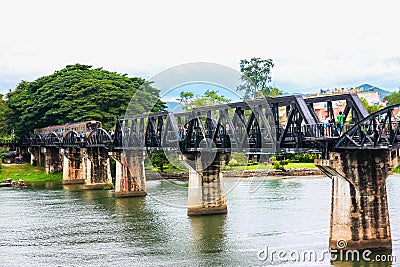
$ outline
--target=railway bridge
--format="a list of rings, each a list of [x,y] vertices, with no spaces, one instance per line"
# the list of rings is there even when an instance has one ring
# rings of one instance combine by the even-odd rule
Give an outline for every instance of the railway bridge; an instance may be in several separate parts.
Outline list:
[[[115,193],[116,197],[146,196],[146,183],[144,163],[147,153],[154,151],[163,151],[170,161],[180,161],[189,171],[188,215],[222,214],[227,212],[222,170],[229,161],[233,152],[242,152],[255,155],[262,161],[277,153],[319,152],[322,156],[314,163],[332,179],[332,191],[330,249],[390,249],[392,244],[388,211],[385,181],[391,170],[398,164],[400,140],[399,110],[400,106],[391,106],[369,115],[356,94],[342,94],[329,96],[309,98],[299,96],[289,96],[242,102],[193,109],[191,112],[181,113],[165,112],[127,116],[117,120],[113,137],[101,128],[93,130],[87,138],[83,138],[76,132],[70,130],[62,140],[54,132],[44,136],[20,137],[16,147],[30,151],[32,161],[45,165],[47,173],[63,170],[63,183],[83,183],[86,189],[102,188],[111,181],[109,157],[116,159],[116,170]],[[342,108],[345,121],[352,122],[341,136],[325,130],[314,106],[323,104],[326,108],[328,116],[333,122],[335,118],[333,107],[336,100],[346,104]],[[343,248],[339,241],[347,241],[347,247]]]

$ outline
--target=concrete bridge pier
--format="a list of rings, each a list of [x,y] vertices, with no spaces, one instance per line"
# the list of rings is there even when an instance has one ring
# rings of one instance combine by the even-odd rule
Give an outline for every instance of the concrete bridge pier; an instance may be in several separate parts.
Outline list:
[[[372,251],[391,249],[392,243],[387,198],[386,183],[386,179],[393,167],[398,166],[398,150],[390,151],[382,149],[364,150],[357,149],[340,152],[331,152],[328,160],[316,160],[316,165],[326,174],[332,178],[332,194],[331,211],[330,234],[330,248],[334,250],[363,250],[368,249]]]
[[[60,153],[60,149],[55,147],[48,147],[46,148],[42,148],[43,151],[45,156],[45,173],[48,174],[56,172],[62,172],[63,168],[62,157]]]
[[[119,198],[126,197],[132,197],[145,196],[147,195],[146,188],[146,181],[144,163],[145,157],[145,153],[142,151],[119,151],[117,152],[110,152],[109,154],[116,162],[115,192],[115,196]]]
[[[42,150],[45,148],[37,147],[29,147],[28,150],[31,156],[31,165],[38,166],[44,166],[45,164],[45,156]]]
[[[184,160],[180,160],[189,168],[189,178],[188,201],[188,210],[187,214],[190,216],[217,214],[227,214],[227,208],[224,188],[223,179],[223,174],[222,172],[225,165],[230,159],[230,153],[221,153],[217,152],[213,160],[205,167],[199,152],[185,157],[187,159],[195,163],[196,166],[191,166]]]
[[[108,153],[108,149],[104,147],[90,147],[86,148],[81,148],[81,155],[82,163],[81,161],[82,177],[84,180],[84,189],[104,189],[105,186],[112,182],[111,175],[110,165]]]
[[[69,147],[71,148],[66,148],[60,149],[60,152],[63,158],[63,184],[84,184],[85,182],[82,172],[81,167],[81,152],[79,148]]]

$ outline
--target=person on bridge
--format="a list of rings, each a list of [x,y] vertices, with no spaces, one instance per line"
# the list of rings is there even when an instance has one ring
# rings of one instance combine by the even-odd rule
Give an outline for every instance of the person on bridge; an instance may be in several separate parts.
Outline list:
[[[185,131],[185,130],[183,126],[181,126],[183,125],[179,126],[178,135],[179,133],[179,139],[181,142],[184,138],[185,134],[184,135]]]
[[[343,131],[344,121],[344,116],[342,112],[341,110],[337,116],[337,129],[339,136],[341,136]]]
[[[329,116],[326,116],[324,120],[324,134],[325,136],[329,136],[331,135],[330,132],[330,121]]]

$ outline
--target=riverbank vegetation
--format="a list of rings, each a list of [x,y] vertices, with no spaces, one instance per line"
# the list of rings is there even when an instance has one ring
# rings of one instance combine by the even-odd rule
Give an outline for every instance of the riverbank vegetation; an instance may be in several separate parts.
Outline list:
[[[63,174],[59,173],[45,174],[45,170],[43,166],[33,166],[28,163],[22,164],[2,164],[0,174],[0,181],[4,181],[5,179],[10,178],[15,181],[21,179],[29,183],[37,182],[52,181],[62,181]]]
[[[159,90],[151,86],[151,84],[142,78],[136,77],[131,78],[126,75],[104,70],[100,68],[94,69],[87,65],[76,64],[67,66],[63,69],[33,81],[21,81],[15,89],[7,94],[5,103],[0,101],[0,124],[0,131],[6,129],[10,134],[15,132],[15,135],[32,134],[34,128],[39,128],[54,125],[91,120],[97,120],[102,122],[105,129],[110,130],[115,126],[116,119],[124,115],[128,108],[133,114],[141,114],[152,110],[159,111],[166,108],[165,104],[159,101]],[[133,97],[135,105],[128,105]],[[7,114],[7,121],[3,117],[3,113]]]
[[[270,157],[266,162],[258,162],[249,159],[247,154],[243,153],[234,152],[231,159],[224,169],[226,171],[260,170],[275,169],[283,170],[288,169],[317,168],[314,164],[314,159],[318,158],[319,154],[305,153],[295,154],[277,155]],[[179,161],[168,159],[164,156],[158,155],[154,157],[150,156],[149,160],[145,160],[145,167],[146,171],[153,172],[187,172],[187,170]],[[157,153],[163,153],[161,150]],[[166,160],[158,160],[164,158]]]

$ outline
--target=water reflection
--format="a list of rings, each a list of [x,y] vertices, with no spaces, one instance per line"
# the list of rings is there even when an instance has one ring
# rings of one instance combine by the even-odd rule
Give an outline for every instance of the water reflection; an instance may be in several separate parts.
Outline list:
[[[381,267],[385,267],[392,266],[393,263],[396,262],[396,256],[392,254],[392,250],[388,250],[384,251],[375,252],[371,253],[370,251],[359,252],[342,252],[342,254],[332,255],[332,258],[337,259],[341,258],[345,260],[337,260],[331,261],[331,265],[339,267],[361,267],[368,266]]]
[[[151,208],[149,206],[145,197],[138,197],[134,198],[116,198],[114,203],[115,219],[115,223],[119,225],[124,225],[124,227],[115,232],[120,240],[124,240],[128,244],[140,247],[144,245],[149,247],[153,244],[162,243],[168,240],[168,232],[169,232],[165,226],[165,222],[160,221],[159,214]]]
[[[226,233],[225,231],[226,215],[213,215],[215,216],[193,217],[190,218],[191,228],[191,235],[192,241],[196,250],[203,253],[214,253],[226,250]]]
[[[46,189],[47,190],[52,190],[59,189],[63,187],[62,182],[63,181],[47,181],[45,182],[37,182],[29,183],[28,187],[29,189],[42,190]]]
[[[184,207],[187,202],[187,188],[184,183],[174,184],[168,181],[148,181],[149,195],[145,197],[115,199],[113,192],[104,190],[94,191],[82,190],[81,185],[72,185],[64,186],[60,183],[43,183],[19,190],[0,188],[0,203],[8,203],[0,206],[0,266],[188,266],[257,266],[271,264],[257,259],[257,253],[266,246],[292,251],[312,250],[319,253],[328,249],[331,192],[331,181],[326,178],[293,178],[295,179],[268,180],[262,181],[258,190],[251,192],[251,181],[229,181],[226,187],[236,187],[227,195],[228,207],[228,215],[221,215],[189,218],[185,207],[178,208],[170,203],[180,203]],[[400,234],[398,223],[400,216],[399,208],[400,202],[400,180],[398,175],[396,179],[388,179],[388,195],[391,220],[394,255],[399,254]],[[340,266],[390,266],[398,261],[374,262],[356,262],[334,261],[330,262],[327,258],[324,262],[313,264]],[[286,262],[273,264],[305,266],[305,262]]]

